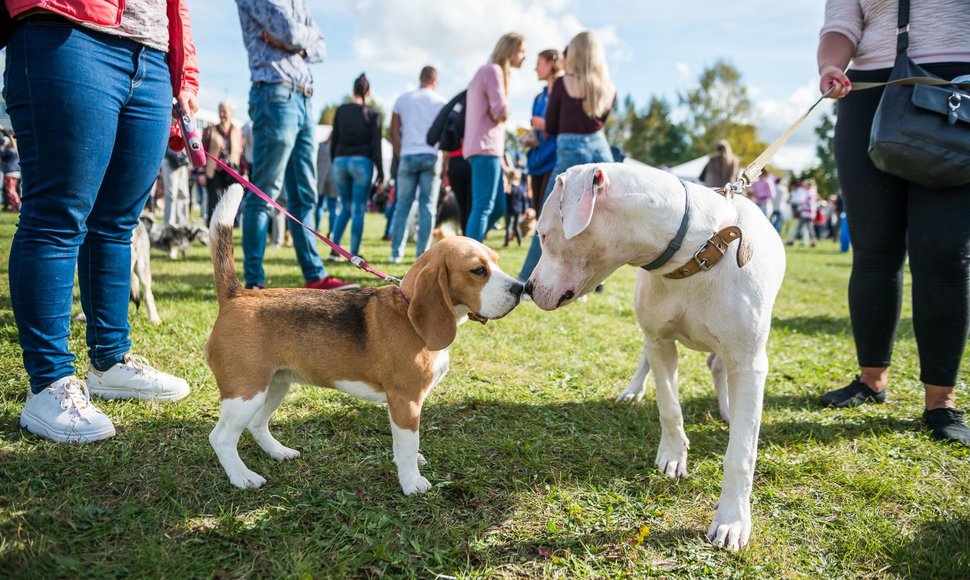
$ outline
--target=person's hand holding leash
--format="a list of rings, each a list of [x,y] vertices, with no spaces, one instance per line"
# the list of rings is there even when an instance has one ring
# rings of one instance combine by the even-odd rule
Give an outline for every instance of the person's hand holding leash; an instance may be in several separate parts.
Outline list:
[[[845,74],[843,70],[833,65],[826,65],[821,68],[820,73],[821,77],[820,82],[820,90],[823,94],[832,89],[831,93],[827,94],[830,98],[837,99],[844,97],[851,91],[851,82]]]

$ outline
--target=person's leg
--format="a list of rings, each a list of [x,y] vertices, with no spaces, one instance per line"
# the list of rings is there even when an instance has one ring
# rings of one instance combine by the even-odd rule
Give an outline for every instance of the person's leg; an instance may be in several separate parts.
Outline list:
[[[155,169],[161,161],[164,153],[171,117],[169,98],[171,90],[167,65],[161,52],[141,49],[136,52],[136,77],[141,76],[140,82],[134,86],[120,112],[113,152],[92,210],[87,220],[88,232],[79,252],[78,271],[81,302],[87,317],[87,340],[92,366],[98,370],[106,370],[123,359],[130,349],[128,313],[130,286],[131,236],[138,223],[138,216],[154,186]]]
[[[399,161],[395,194],[395,208],[391,223],[391,261],[395,263],[400,261],[404,256],[407,240],[407,234],[408,216],[415,199],[419,178],[419,155],[403,155]]]
[[[418,207],[418,223],[417,244],[415,258],[420,257],[430,246],[432,232],[434,225],[440,186],[440,160],[438,155],[421,155],[421,170],[418,177],[419,188]]]
[[[501,166],[499,169],[499,178],[493,196],[494,203],[493,208],[488,217],[488,222],[485,230],[486,234],[495,228],[498,221],[506,215],[507,201],[507,197],[504,191],[504,181],[502,175]]]
[[[351,228],[351,252],[354,256],[359,254],[363,233],[367,204],[373,182],[374,164],[370,159],[358,158],[353,162],[353,180]]]
[[[253,85],[250,92],[249,111],[253,124],[254,161],[252,171],[252,182],[272,199],[278,199],[282,189],[285,171],[293,150],[301,121],[295,100],[301,97],[291,89],[278,85]],[[244,276],[246,286],[265,285],[266,279],[262,263],[266,245],[270,209],[268,204],[253,194],[247,193],[243,202],[243,231],[242,242],[244,257]]]
[[[173,182],[173,192],[172,194],[174,207],[171,215],[173,222],[177,225],[184,226],[189,224],[190,204],[189,177],[189,170],[188,166],[183,166],[176,169],[171,173],[170,178]]]
[[[131,54],[118,47],[103,46],[94,36],[66,27],[45,26],[40,23],[21,23],[14,32],[6,51],[6,106],[19,142],[23,180],[22,206],[18,226],[11,245],[9,271],[11,302],[31,389],[36,394],[58,380],[75,374],[74,359],[68,344],[74,275],[80,247],[87,233],[87,221],[113,153],[108,145],[115,142],[121,110],[131,81]],[[65,127],[71,127],[70,142],[66,146]],[[76,70],[83,65],[89,73],[79,77]],[[148,183],[142,183],[140,194],[147,194]],[[145,157],[154,157],[153,152],[144,152]],[[99,115],[88,114],[95,107]]]
[[[827,393],[822,399],[823,404],[829,406],[853,406],[869,400],[883,401],[901,304],[903,287],[902,267],[906,256],[907,185],[904,180],[878,170],[868,156],[868,144],[873,115],[881,95],[880,89],[851,94],[838,102],[839,116],[835,131],[835,153],[850,231],[854,247],[848,297],[850,316],[860,372],[860,376],[846,387]]]
[[[310,102],[308,98],[298,94],[296,98],[299,128],[295,140],[293,150],[286,168],[284,185],[286,193],[287,210],[304,224],[312,224],[312,214],[316,199],[316,145],[313,134],[314,124],[310,117]],[[298,224],[290,223],[290,232],[292,237],[294,250],[305,281],[310,282],[322,279],[328,274],[317,251],[316,237]]]
[[[461,155],[454,157],[450,157],[448,165],[448,175],[452,190],[454,194],[459,207],[460,221],[460,227],[463,233],[466,232],[466,228],[470,214],[471,202],[471,173],[470,164]]]
[[[956,384],[970,326],[970,231],[967,225],[967,216],[970,211],[970,185],[940,190],[931,190],[910,184],[907,226],[913,301],[913,323],[920,361],[920,379],[924,384],[950,390]],[[927,405],[930,409],[953,404],[952,397],[946,393],[932,401],[928,392]]]
[[[327,212],[328,216],[328,234],[333,232],[338,210],[338,200],[336,196],[330,197],[329,195],[326,199]]]
[[[350,220],[351,212],[351,202],[353,190],[353,179],[351,169],[351,157],[337,157],[333,160],[332,169],[340,203],[334,223],[332,241],[339,246],[344,232]]]
[[[173,169],[167,161],[163,160],[161,169],[164,193],[163,223],[168,224],[172,223],[174,218],[175,200],[175,174],[178,168]]]
[[[221,196],[219,189],[220,184],[219,183],[216,176],[206,181],[206,226],[210,226],[211,218]]]
[[[478,241],[482,241],[487,231],[490,216],[495,206],[496,194],[501,183],[501,165],[498,156],[476,155],[469,158],[468,161],[471,166],[471,207],[468,220],[465,229],[465,235]]]

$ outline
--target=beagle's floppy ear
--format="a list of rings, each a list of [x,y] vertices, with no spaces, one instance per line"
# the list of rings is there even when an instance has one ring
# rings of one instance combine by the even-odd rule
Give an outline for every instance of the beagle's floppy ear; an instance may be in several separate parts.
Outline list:
[[[455,339],[457,332],[457,324],[448,286],[448,272],[442,260],[429,260],[422,264],[414,279],[414,283],[407,285],[408,279],[401,285],[406,285],[410,300],[408,308],[408,317],[419,336],[424,340],[429,350],[435,351],[447,348]],[[407,279],[412,275],[409,271]]]
[[[607,174],[598,167],[589,168],[583,175],[573,175],[572,180],[583,180],[578,188],[575,183],[567,184],[564,178],[562,182],[562,198],[560,204],[560,212],[563,223],[564,237],[568,240],[582,233],[590,225],[595,204],[596,196],[602,193],[609,184]]]

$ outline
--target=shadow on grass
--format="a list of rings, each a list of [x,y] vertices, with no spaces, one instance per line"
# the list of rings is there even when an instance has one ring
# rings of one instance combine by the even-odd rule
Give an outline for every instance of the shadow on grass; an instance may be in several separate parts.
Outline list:
[[[0,391],[0,458],[6,476],[0,479],[0,512],[18,514],[0,525],[0,533],[30,546],[15,555],[0,556],[0,566],[30,575],[74,569],[100,575],[292,575],[302,563],[337,576],[356,575],[375,566],[384,573],[415,574],[413,556],[419,555],[423,572],[459,569],[480,559],[492,564],[534,557],[541,545],[554,550],[577,547],[581,542],[542,534],[524,544],[505,540],[469,554],[468,542],[513,518],[521,518],[519,494],[544,497],[551,486],[635,496],[649,488],[671,495],[682,493],[652,466],[661,430],[654,404],[622,405],[610,401],[514,403],[468,398],[458,401],[430,399],[423,415],[421,447],[430,464],[422,470],[435,487],[427,496],[407,498],[400,493],[392,460],[390,431],[385,408],[334,395],[332,400],[298,388],[299,401],[288,401],[271,429],[283,444],[300,449],[302,457],[282,464],[271,460],[244,434],[238,450],[249,467],[269,480],[261,491],[232,489],[206,438],[219,414],[209,391],[172,406],[99,403],[121,428],[115,438],[89,446],[56,445],[28,436],[17,427],[22,394],[6,388]],[[906,421],[867,418],[830,425],[806,420],[764,424],[761,437],[776,446],[834,442],[870,433],[910,427]],[[718,419],[716,398],[697,396],[682,401],[693,463],[721,462],[727,443],[728,427]],[[703,531],[675,524],[669,535],[651,535],[646,543],[661,551],[668,542],[698,542]],[[617,545],[616,533],[586,539],[602,548]],[[957,532],[964,522],[942,531]],[[914,543],[913,552],[930,548]],[[117,551],[105,559],[106,546]],[[925,543],[935,535],[928,529]]]
[[[801,316],[785,318],[774,318],[772,324],[773,331],[783,330],[793,333],[809,335],[850,336],[852,332],[851,322],[848,316],[842,317],[836,317],[828,315],[819,315],[815,316]],[[897,327],[896,339],[910,339],[914,337],[912,322],[912,318],[901,318]]]
[[[921,524],[910,541],[901,544],[893,551],[891,569],[903,577],[918,578],[953,579],[964,579],[970,577],[970,514],[953,514],[946,520],[935,520]]]

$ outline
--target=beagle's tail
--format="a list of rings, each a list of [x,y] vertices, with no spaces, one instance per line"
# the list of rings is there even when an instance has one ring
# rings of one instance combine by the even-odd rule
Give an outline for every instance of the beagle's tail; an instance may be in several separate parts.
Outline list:
[[[220,304],[229,299],[241,289],[234,267],[233,236],[233,225],[244,191],[241,185],[233,184],[228,188],[211,216],[209,231],[210,242],[209,246],[214,268],[215,287],[218,300]]]

